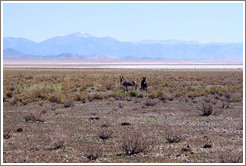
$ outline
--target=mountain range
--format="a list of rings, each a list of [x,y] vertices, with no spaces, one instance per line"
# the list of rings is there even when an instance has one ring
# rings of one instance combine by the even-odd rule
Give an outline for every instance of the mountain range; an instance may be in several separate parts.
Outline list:
[[[167,40],[150,40],[126,42],[120,41],[111,37],[98,37],[85,33],[78,32],[63,36],[59,36],[53,37],[38,43],[24,38],[19,38],[7,37],[3,38],[3,58],[6,59],[76,59],[145,59],[239,59],[243,60],[243,43],[202,43],[195,41]]]

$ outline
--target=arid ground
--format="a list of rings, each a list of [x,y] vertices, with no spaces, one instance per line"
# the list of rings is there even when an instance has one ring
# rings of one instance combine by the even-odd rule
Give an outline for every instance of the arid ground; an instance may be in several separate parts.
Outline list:
[[[217,70],[191,70],[185,69],[181,70],[151,69],[47,69],[17,69],[5,68],[3,84],[3,163],[21,162],[32,163],[84,163],[88,162],[111,163],[221,163],[243,162],[243,69]],[[127,80],[135,80],[138,84],[137,91],[130,87],[126,93],[119,81],[119,76],[123,76]],[[147,76],[148,92],[139,90],[142,78]]]

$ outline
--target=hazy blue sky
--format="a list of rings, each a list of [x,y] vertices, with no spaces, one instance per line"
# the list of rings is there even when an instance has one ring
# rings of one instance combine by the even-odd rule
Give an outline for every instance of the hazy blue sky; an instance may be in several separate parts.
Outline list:
[[[96,4],[76,3],[71,4],[67,3],[60,4],[46,3],[5,3],[3,6],[3,37],[24,37],[38,42],[54,36],[63,36],[77,31],[86,32],[95,36],[101,37],[110,36],[122,41],[135,41],[152,39],[157,40],[178,39],[183,40],[196,40],[202,42],[243,42],[243,3],[160,3],[156,4],[142,3],[131,3],[125,4],[120,3],[108,4],[104,3]]]

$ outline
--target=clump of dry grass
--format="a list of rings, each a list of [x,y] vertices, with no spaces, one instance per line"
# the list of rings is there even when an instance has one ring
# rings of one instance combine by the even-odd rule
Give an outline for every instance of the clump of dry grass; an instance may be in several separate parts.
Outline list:
[[[96,160],[103,155],[103,148],[99,145],[88,145],[85,149],[85,151],[84,156],[89,160],[94,161]]]
[[[243,154],[244,153],[240,152],[235,154],[230,154],[228,153],[224,155],[220,155],[219,158],[219,162],[222,163],[242,163],[243,161]]]
[[[177,143],[185,139],[184,138],[180,133],[179,133],[173,130],[169,131],[166,131],[165,133],[165,137],[167,141],[167,143]]]
[[[72,107],[74,106],[73,100],[72,99],[68,99],[63,102],[65,103],[63,103],[65,108]]]
[[[132,155],[137,154],[142,152],[146,152],[152,149],[154,143],[152,138],[148,135],[142,132],[143,131],[134,130],[132,131],[126,132],[122,137],[122,142],[121,149],[124,150],[125,154],[128,155]]]
[[[52,147],[48,149],[51,150],[55,150],[60,148],[65,147],[67,139],[67,135],[66,135],[60,130],[58,130],[54,132],[53,135],[50,136],[50,140],[51,144]]]
[[[105,95],[104,95],[100,93],[95,93],[97,94],[94,94],[93,98],[99,100],[101,100],[105,98]]]
[[[111,138],[113,133],[112,129],[108,128],[101,128],[98,132],[98,137],[101,139],[105,140]]]
[[[146,100],[144,104],[147,106],[155,106],[158,102],[157,101],[148,99],[149,100]]]
[[[173,96],[171,93],[164,90],[161,92],[160,91],[159,98],[159,99],[164,101],[167,100],[172,101],[174,97]]]
[[[44,112],[40,110],[32,110],[28,112],[24,117],[25,121],[40,122],[44,122],[45,120],[44,116]]]
[[[133,90],[129,92],[128,92],[131,97],[137,97],[139,95],[138,91],[134,90]]]
[[[201,116],[210,116],[213,112],[213,107],[210,103],[206,103],[202,102],[202,105],[200,109],[201,111]]]

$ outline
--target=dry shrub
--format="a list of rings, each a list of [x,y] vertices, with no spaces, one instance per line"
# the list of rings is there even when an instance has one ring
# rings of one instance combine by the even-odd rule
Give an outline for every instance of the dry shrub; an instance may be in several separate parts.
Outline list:
[[[174,97],[173,96],[170,92],[164,91],[162,91],[159,95],[160,100],[167,100],[172,101]]]
[[[148,99],[148,100],[145,101],[147,102],[143,103],[147,106],[155,106],[157,103],[157,101]]]
[[[12,106],[13,105],[17,104],[17,100],[16,100],[12,98],[12,99],[9,100],[9,102]]]
[[[224,155],[221,155],[219,158],[219,162],[222,163],[242,163],[243,161],[243,154],[244,153],[240,152],[235,154],[230,154],[228,153]]]
[[[94,93],[94,99],[101,100],[105,98],[106,97],[102,94],[100,94],[96,93],[95,95]]]
[[[44,116],[44,115],[43,111],[39,110],[31,110],[28,114],[24,116],[25,121],[40,122],[44,122],[45,121]]]
[[[3,133],[3,137],[4,139],[8,139],[12,137],[12,133],[9,131],[7,131]]]
[[[54,134],[50,136],[50,140],[52,148],[51,146],[50,150],[55,150],[60,148],[65,147],[67,141],[67,137],[62,130],[56,130],[58,131],[54,132]]]
[[[64,104],[65,109],[66,108],[75,106],[74,105],[73,100],[71,99],[66,99],[63,104]]]
[[[122,142],[121,149],[125,151],[126,155],[132,155],[137,154],[142,152],[146,152],[152,149],[154,143],[152,138],[148,135],[141,131],[137,130],[133,130],[126,133],[122,136]]]
[[[88,93],[81,93],[80,98],[80,100],[84,103],[86,103],[88,100]]]
[[[8,91],[6,94],[6,95],[8,98],[12,98],[13,96],[13,92],[12,91]]]
[[[98,136],[99,138],[104,140],[108,139],[112,137],[113,131],[111,129],[107,128],[103,128],[98,131]]]
[[[138,91],[134,90],[129,92],[128,92],[131,97],[137,97],[139,95]]]
[[[201,115],[204,116],[210,116],[213,112],[213,107],[210,103],[206,103],[202,102],[202,107],[200,109],[201,111]]]
[[[182,135],[177,132],[173,130],[169,131],[166,131],[165,133],[165,137],[168,143],[177,143],[183,140],[184,138]]]
[[[242,100],[242,94],[240,93],[236,93],[232,95],[232,102],[241,102]]]
[[[103,150],[101,146],[99,145],[89,145],[85,148],[85,152],[84,154],[87,159],[92,161],[96,160],[103,155]]]
[[[152,93],[151,93],[147,96],[152,99],[160,97],[158,96],[160,95],[156,92]]]
[[[49,96],[48,99],[50,102],[59,103],[61,103],[62,99],[62,95],[54,94],[56,95]]]

